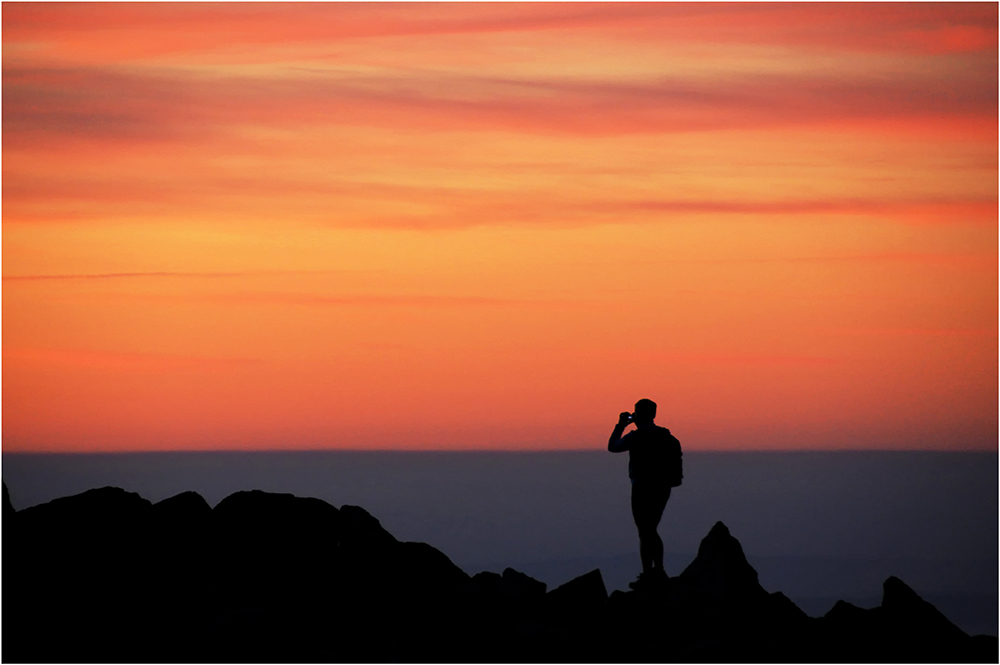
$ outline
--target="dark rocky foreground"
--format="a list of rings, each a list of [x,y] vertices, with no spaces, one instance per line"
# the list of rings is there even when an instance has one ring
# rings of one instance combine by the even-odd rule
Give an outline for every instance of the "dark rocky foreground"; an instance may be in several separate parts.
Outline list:
[[[315,661],[402,662],[998,662],[997,637],[967,635],[895,577],[885,580],[882,606],[865,610],[841,601],[823,618],[809,618],[782,594],[763,590],[739,543],[721,522],[712,527],[687,570],[655,592],[607,593],[598,569],[546,593],[546,585],[510,568],[500,574],[485,572],[470,577],[430,544],[397,541],[366,511],[353,505],[336,508],[320,500],[254,491],[233,493],[213,509],[197,493],[189,492],[155,503],[111,486],[15,512],[4,487],[2,657],[3,662],[310,662]]]

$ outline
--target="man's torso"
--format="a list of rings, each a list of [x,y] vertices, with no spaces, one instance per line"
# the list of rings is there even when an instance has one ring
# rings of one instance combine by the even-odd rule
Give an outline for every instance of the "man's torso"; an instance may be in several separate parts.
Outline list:
[[[629,477],[634,482],[668,482],[675,463],[679,460],[681,453],[678,440],[670,434],[668,429],[654,425],[649,427],[644,427],[631,432],[625,437],[629,452]]]

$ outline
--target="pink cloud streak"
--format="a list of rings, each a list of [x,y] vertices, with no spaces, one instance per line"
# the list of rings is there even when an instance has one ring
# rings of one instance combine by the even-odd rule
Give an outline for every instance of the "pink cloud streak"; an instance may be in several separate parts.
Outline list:
[[[110,70],[3,69],[3,137],[16,147],[39,141],[74,140],[121,141],[204,140],[229,127],[252,125],[302,129],[330,124],[441,130],[497,130],[530,133],[607,136],[637,133],[810,126],[819,124],[882,121],[958,122],[979,120],[997,122],[996,60],[985,63],[958,79],[948,77],[883,81],[847,80],[816,75],[751,75],[698,81],[665,78],[639,83],[610,81],[522,80],[415,74],[406,78],[319,77],[271,79],[239,77],[203,80],[182,76],[140,75]]]
[[[480,3],[342,3],[304,5],[297,3],[265,3],[234,5],[211,3],[108,4],[12,3],[4,11],[4,40],[47,44],[53,52],[103,60],[139,59],[186,52],[213,53],[223,47],[243,46],[261,49],[270,45],[324,43],[371,38],[443,35],[582,31],[625,39],[669,39],[673,41],[760,43],[904,53],[946,53],[995,50],[997,41],[997,6],[990,3],[884,3],[880,4],[746,3]],[[120,37],[112,41],[102,38],[110,30]]]

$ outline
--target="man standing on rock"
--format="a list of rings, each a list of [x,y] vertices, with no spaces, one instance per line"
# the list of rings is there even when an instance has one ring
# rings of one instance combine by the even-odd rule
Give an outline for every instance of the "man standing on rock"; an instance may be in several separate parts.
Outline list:
[[[681,446],[666,428],[655,425],[656,403],[648,399],[641,399],[635,405],[635,413],[623,412],[609,439],[608,450],[613,453],[629,451],[629,477],[632,485],[631,508],[638,531],[643,572],[636,581],[629,584],[632,589],[643,589],[653,587],[665,581],[667,576],[663,568],[663,544],[656,530],[672,488],[680,485],[682,480]],[[633,422],[637,428],[623,437],[624,430]]]

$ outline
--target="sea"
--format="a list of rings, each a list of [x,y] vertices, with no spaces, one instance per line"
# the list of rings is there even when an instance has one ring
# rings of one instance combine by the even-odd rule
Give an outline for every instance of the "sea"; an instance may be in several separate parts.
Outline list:
[[[187,490],[197,491],[213,506],[235,491],[255,489],[321,498],[334,505],[361,505],[398,539],[430,543],[470,574],[513,567],[555,587],[598,567],[609,590],[624,589],[640,570],[637,538],[630,511],[626,456],[599,451],[519,452],[282,451],[278,452],[160,452],[117,454],[2,454],[2,475],[16,510],[102,486],[120,487],[156,502]],[[879,605],[884,579],[896,575],[968,633],[998,635],[998,454],[994,452],[924,452],[854,451],[846,452],[685,452],[683,485],[674,489],[660,524],[667,574],[678,576],[697,554],[699,543],[718,520],[739,540],[764,589],[783,592],[810,616],[823,616],[839,598],[867,608]]]

